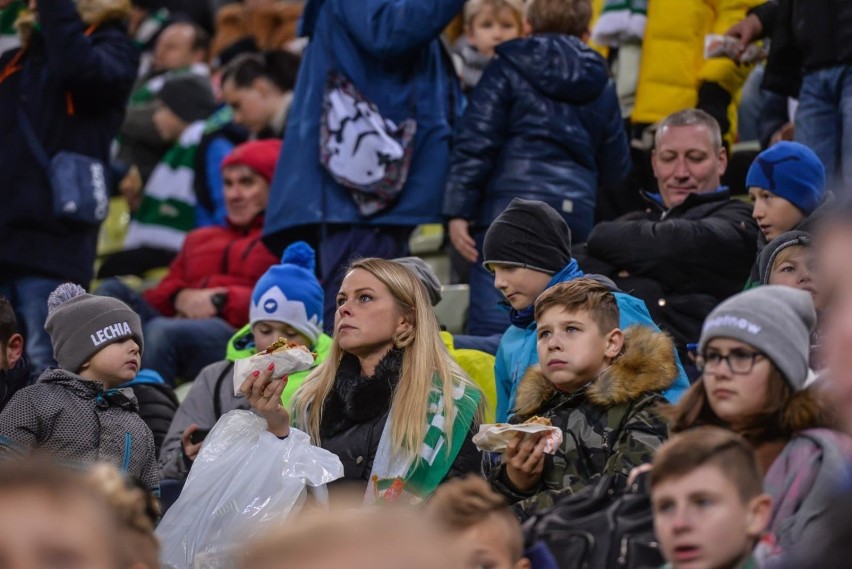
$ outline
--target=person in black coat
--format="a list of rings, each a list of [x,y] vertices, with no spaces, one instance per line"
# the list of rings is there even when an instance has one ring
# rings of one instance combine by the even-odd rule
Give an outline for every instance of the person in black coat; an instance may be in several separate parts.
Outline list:
[[[154,435],[154,440],[156,456],[159,458],[161,446],[169,430],[170,425],[179,406],[179,402],[173,390],[158,373],[148,369],[142,369],[133,381],[122,386],[131,388],[136,398],[138,407],[138,413]]]
[[[575,240],[584,241],[593,227],[598,186],[614,187],[630,172],[630,153],[616,94],[603,58],[580,39],[588,30],[589,20],[567,0],[561,8],[575,18],[561,13],[545,13],[547,3],[531,4],[526,17],[534,35],[501,44],[472,94],[454,143],[443,209],[453,247],[472,265],[470,273],[471,302],[467,334],[482,336],[503,333],[509,325],[508,314],[497,306],[503,298],[493,286],[493,275],[480,265],[485,231],[515,197],[543,201],[563,215]]]
[[[78,153],[108,164],[110,146],[122,121],[126,101],[136,76],[139,54],[126,32],[123,21],[128,15],[129,3],[118,0],[30,0],[31,7],[35,7],[39,26],[33,30],[22,48],[6,51],[0,58],[0,226],[0,293],[9,298],[22,320],[27,355],[35,373],[55,364],[49,339],[44,329],[48,294],[64,281],[88,283],[92,277],[99,226],[70,220],[57,215],[52,207],[53,195],[46,171],[35,157],[21,127],[20,117],[25,116],[48,156],[64,151]],[[0,0],[0,9],[10,1]]]
[[[440,338],[438,325],[424,286],[417,277],[400,263],[374,258],[357,260],[349,267],[337,297],[334,340],[329,357],[307,378],[292,399],[293,423],[311,436],[312,442],[338,455],[343,465],[343,478],[332,485],[345,485],[365,495],[365,503],[399,500],[416,502],[428,497],[445,478],[480,470],[481,454],[471,441],[480,421],[484,399],[479,389],[450,357]],[[268,431],[283,439],[290,433],[290,415],[279,400],[287,379],[271,381],[274,370],[246,377],[241,390],[251,405],[267,421]]]
[[[604,274],[613,279],[619,288],[644,300],[655,322],[673,336],[683,361],[687,362],[686,345],[698,341],[703,320],[719,302],[742,290],[755,257],[758,228],[751,216],[751,205],[731,198],[727,188],[720,186],[720,179],[725,170],[727,159],[718,124],[711,116],[701,110],[689,109],[671,115],[662,121],[657,132],[652,161],[660,194],[645,194],[649,205],[645,211],[627,214],[613,221],[600,223],[592,232],[585,246],[576,248],[575,255],[584,271]]]

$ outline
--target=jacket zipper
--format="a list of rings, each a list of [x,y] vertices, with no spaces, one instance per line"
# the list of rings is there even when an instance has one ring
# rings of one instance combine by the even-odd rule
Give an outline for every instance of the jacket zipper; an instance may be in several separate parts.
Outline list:
[[[121,468],[122,472],[127,472],[129,467],[130,459],[131,455],[132,437],[130,432],[125,432],[125,443],[124,456]]]

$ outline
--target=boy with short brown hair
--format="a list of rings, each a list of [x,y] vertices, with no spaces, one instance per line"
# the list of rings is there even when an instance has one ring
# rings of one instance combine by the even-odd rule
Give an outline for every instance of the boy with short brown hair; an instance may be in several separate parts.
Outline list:
[[[772,508],[772,500],[763,490],[763,477],[751,445],[738,435],[726,429],[708,426],[695,428],[678,435],[660,448],[654,457],[650,478],[652,506],[656,533],[669,568],[702,567],[717,569],[749,569],[757,566],[753,551],[768,524]]]
[[[614,293],[604,284],[589,278],[578,278],[554,286],[544,292],[535,303],[539,365],[531,367],[521,381],[518,391],[516,412],[511,421],[520,423],[534,416],[547,418],[564,433],[562,443],[553,456],[543,454],[546,441],[543,432],[525,438],[521,434],[508,443],[503,462],[490,475],[493,488],[514,502],[522,502],[521,510],[551,507],[557,495],[579,491],[604,474],[616,475],[619,486],[626,486],[627,475],[635,467],[647,462],[668,435],[667,424],[656,414],[656,408],[665,402],[661,392],[673,383],[678,374],[671,338],[644,326],[632,326],[624,333],[619,327],[619,309]]]

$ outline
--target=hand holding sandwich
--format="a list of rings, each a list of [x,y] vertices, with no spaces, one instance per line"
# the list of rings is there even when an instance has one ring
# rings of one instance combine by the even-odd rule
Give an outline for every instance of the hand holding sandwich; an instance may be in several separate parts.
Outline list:
[[[518,490],[525,492],[532,490],[540,481],[543,471],[545,460],[544,450],[546,441],[545,433],[538,433],[532,434],[518,433],[507,445],[505,453],[506,473],[510,483]]]
[[[267,430],[278,437],[283,438],[289,435],[290,427],[290,417],[288,412],[281,402],[281,395],[287,383],[287,375],[278,380],[272,380],[275,367],[274,363],[270,363],[263,371],[254,371],[246,377],[241,386],[240,391],[246,398],[259,415],[267,421]]]

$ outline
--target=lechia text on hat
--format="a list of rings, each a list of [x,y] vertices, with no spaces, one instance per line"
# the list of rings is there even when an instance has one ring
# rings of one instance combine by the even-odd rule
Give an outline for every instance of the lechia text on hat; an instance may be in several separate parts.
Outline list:
[[[132,336],[132,331],[127,321],[110,325],[103,328],[90,335],[90,337],[94,345],[97,346],[107,341],[126,336]]]

